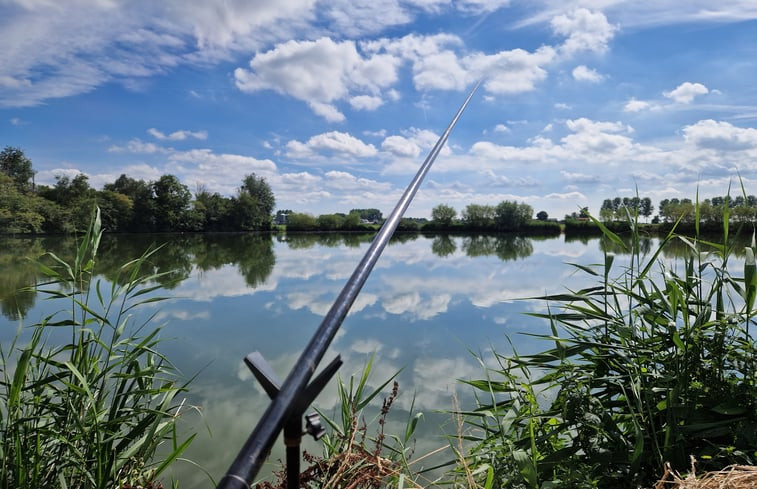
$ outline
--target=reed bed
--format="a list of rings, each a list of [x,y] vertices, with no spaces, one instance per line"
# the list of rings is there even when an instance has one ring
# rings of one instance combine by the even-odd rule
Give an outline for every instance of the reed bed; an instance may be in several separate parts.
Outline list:
[[[160,327],[151,325],[152,316],[145,319],[136,311],[140,306],[161,301],[159,279],[164,275],[141,273],[155,252],[150,251],[122,266],[117,277],[107,286],[96,277],[97,253],[102,233],[99,209],[70,262],[48,252],[37,264],[48,279],[35,289],[63,309],[22,330],[10,345],[0,345],[0,487],[6,489],[54,487],[68,489],[159,488],[163,471],[181,455],[195,435],[182,437],[176,427],[180,415],[189,408],[180,397],[186,386],[168,360],[158,352]]]
[[[488,359],[480,358],[485,377],[466,381],[478,395],[477,408],[463,413],[469,426],[464,437],[473,445],[465,460],[468,471],[481,474],[477,486],[507,488],[626,488],[651,487],[666,468],[684,471],[691,456],[698,458],[701,469],[714,473],[709,479],[722,480],[721,467],[753,466],[757,460],[757,354],[754,323],[757,274],[753,229],[751,246],[730,235],[728,209],[725,203],[722,236],[710,240],[698,234],[690,237],[675,234],[675,228],[653,249],[642,248],[636,220],[629,214],[629,233],[618,236],[596,220],[603,233],[604,260],[597,264],[568,264],[578,272],[588,274],[596,283],[586,288],[535,298],[543,304],[543,311],[531,314],[548,322],[552,334],[538,336],[550,347],[535,354],[494,353],[494,368]],[[682,259],[666,256],[666,247],[679,242],[687,251]],[[752,477],[752,471],[740,469],[731,476]],[[744,258],[743,268],[731,266],[737,256]],[[625,262],[618,267],[616,258],[622,253]]]

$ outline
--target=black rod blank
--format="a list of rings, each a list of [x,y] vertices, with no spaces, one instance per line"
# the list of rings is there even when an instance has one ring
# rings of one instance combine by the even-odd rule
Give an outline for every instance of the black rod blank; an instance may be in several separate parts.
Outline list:
[[[238,489],[249,488],[252,481],[259,471],[267,455],[281,430],[299,394],[306,386],[382,252],[398,225],[401,218],[411,202],[424,178],[446,142],[452,130],[478,88],[478,83],[468,95],[449,124],[432,149],[391,213],[377,234],[369,248],[326,315],[306,348],[283,383],[278,393],[262,416],[225,475],[218,484],[217,489]]]

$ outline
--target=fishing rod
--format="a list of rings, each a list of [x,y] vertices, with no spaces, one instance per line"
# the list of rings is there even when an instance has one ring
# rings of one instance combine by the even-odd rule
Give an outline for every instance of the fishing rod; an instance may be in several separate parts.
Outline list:
[[[461,106],[424,161],[417,173],[384,223],[307,346],[283,383],[278,380],[270,367],[258,352],[253,352],[245,358],[245,362],[270,397],[272,401],[218,485],[217,489],[248,489],[253,479],[258,473],[279,433],[283,430],[287,452],[287,482],[289,488],[298,488],[299,479],[299,442],[302,434],[301,419],[304,411],[342,363],[338,356],[312,383],[308,383],[378,259],[398,225],[401,218],[413,199],[422,181],[446,142],[453,128],[471,100],[480,83],[479,81],[472,89]],[[325,432],[316,419],[308,417],[306,430],[317,439]]]

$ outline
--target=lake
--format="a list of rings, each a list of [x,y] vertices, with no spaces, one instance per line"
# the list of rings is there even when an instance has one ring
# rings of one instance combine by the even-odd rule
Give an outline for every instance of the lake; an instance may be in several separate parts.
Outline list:
[[[548,333],[548,324],[524,313],[543,309],[544,303],[519,299],[580,288],[591,282],[569,262],[584,265],[602,263],[604,245],[599,239],[533,238],[518,236],[443,236],[403,235],[391,240],[324,358],[323,366],[338,354],[344,362],[339,372],[343,379],[360,371],[372,354],[375,358],[371,384],[379,385],[398,371],[400,394],[391,411],[387,431],[403,426],[414,398],[415,410],[424,412],[415,452],[417,457],[447,444],[444,433],[454,434],[457,427],[448,412],[457,401],[463,406],[471,406],[470,391],[457,380],[483,377],[483,371],[474,353],[487,358],[492,349],[507,354],[513,344],[521,354],[542,348],[543,341],[518,333]],[[369,245],[373,235],[196,235],[104,236],[97,267],[106,282],[117,266],[140,255],[152,243],[163,245],[152,261],[155,271],[175,270],[168,301],[145,306],[142,314],[156,314],[155,323],[164,323],[162,350],[186,377],[197,376],[190,386],[188,402],[200,408],[201,416],[190,414],[184,422],[187,430],[197,428],[198,436],[185,455],[217,479],[223,475],[270,401],[241,361],[250,351],[260,351],[281,378],[285,377]],[[15,333],[20,323],[30,326],[52,311],[66,308],[66,304],[43,300],[33,293],[15,294],[15,290],[41,280],[32,263],[21,258],[48,250],[65,257],[76,252],[73,238],[0,238],[1,305],[0,341],[7,342]],[[183,488],[212,486],[207,476],[192,464],[178,461],[172,472]],[[338,399],[333,381],[316,400],[316,406],[330,413]],[[278,442],[266,471],[276,470],[283,455],[282,442]],[[313,453],[321,453],[316,442],[309,440],[303,446]],[[642,246],[654,249],[657,241],[649,238]]]

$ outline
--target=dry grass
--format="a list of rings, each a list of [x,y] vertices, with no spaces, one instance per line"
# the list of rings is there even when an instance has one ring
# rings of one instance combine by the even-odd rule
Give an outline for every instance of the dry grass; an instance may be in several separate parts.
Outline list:
[[[666,463],[663,476],[652,489],[750,489],[757,488],[757,466],[735,465],[731,465],[721,470],[708,472],[701,477],[697,477],[695,469],[695,460],[692,458],[691,472],[684,478],[670,467],[670,464]]]

